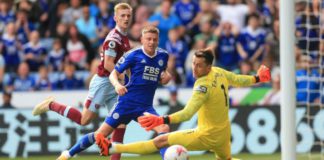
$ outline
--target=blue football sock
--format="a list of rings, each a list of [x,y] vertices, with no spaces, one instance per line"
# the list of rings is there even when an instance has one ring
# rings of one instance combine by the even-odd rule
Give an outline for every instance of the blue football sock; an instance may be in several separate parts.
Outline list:
[[[95,141],[94,132],[90,133],[89,133],[83,136],[69,151],[70,156],[72,157],[76,154],[79,153],[89,147],[93,144],[95,143]]]
[[[159,151],[162,158],[162,160],[164,160],[164,155],[168,147],[163,147],[165,148],[160,148],[160,150]],[[165,132],[161,132],[163,133],[159,133],[158,135],[162,135],[167,133]]]

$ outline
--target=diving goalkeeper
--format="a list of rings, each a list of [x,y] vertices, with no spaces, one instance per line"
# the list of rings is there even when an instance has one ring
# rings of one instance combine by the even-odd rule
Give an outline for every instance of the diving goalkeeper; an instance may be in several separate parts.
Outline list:
[[[233,73],[217,67],[212,67],[212,63],[214,58],[213,54],[211,50],[206,49],[196,51],[194,55],[192,64],[193,72],[193,76],[197,79],[194,85],[193,94],[184,109],[168,116],[158,116],[150,114],[147,114],[138,118],[138,120],[142,127],[148,130],[152,130],[153,128],[162,124],[177,123],[189,120],[198,111],[198,124],[197,128],[173,132],[156,137],[152,140],[126,144],[109,143],[111,142],[102,135],[96,135],[96,142],[101,150],[101,154],[105,156],[116,153],[127,153],[146,154],[158,151],[158,149],[172,145],[178,144],[183,146],[189,150],[209,150],[215,153],[216,159],[221,160],[231,160],[231,144],[230,140],[231,136],[231,132],[229,116],[229,101],[228,90],[229,86],[240,87],[250,86],[259,82],[268,82],[271,78],[269,68],[263,65],[258,69],[257,75],[253,76],[243,75],[237,75]]]

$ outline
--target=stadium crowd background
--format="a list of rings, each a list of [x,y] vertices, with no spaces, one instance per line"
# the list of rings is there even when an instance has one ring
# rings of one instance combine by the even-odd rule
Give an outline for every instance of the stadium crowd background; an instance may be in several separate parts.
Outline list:
[[[0,0],[0,76],[1,90],[6,93],[14,91],[65,90],[87,89],[91,78],[95,73],[99,62],[101,45],[109,31],[114,27],[113,12],[113,6],[120,1],[98,0]],[[171,86],[182,87],[191,87],[194,82],[191,73],[191,58],[194,50],[210,47],[215,51],[216,58],[215,65],[241,74],[254,74],[260,64],[264,64],[272,68],[272,84],[267,84],[273,88],[265,98],[263,104],[279,104],[280,100],[279,47],[279,0],[177,0],[173,1],[163,0],[130,0],[126,1],[134,8],[133,22],[128,33],[133,48],[140,45],[141,28],[148,24],[156,25],[160,30],[160,40],[159,47],[166,49],[170,54],[170,72],[174,76]],[[297,70],[296,75],[297,99],[299,103],[317,103],[322,102],[322,85],[321,79],[322,75],[322,55],[324,47],[320,40],[324,35],[321,17],[323,5],[319,0],[314,0],[310,3],[303,0],[296,0],[296,35],[298,39],[296,43],[296,50]],[[315,63],[314,67],[308,67]]]

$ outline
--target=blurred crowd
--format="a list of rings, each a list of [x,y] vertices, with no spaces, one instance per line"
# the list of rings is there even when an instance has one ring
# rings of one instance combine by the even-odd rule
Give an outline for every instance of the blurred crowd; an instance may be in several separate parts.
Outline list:
[[[0,76],[1,90],[19,91],[42,90],[57,90],[86,89],[92,76],[96,73],[97,66],[100,60],[101,45],[109,31],[115,27],[113,6],[120,1],[112,0],[0,0]],[[130,0],[126,0],[134,9],[133,21],[128,33],[132,47],[140,46],[141,27],[150,24],[157,26],[160,31],[159,47],[167,50],[170,54],[169,72],[174,76],[173,85],[179,87],[191,87],[194,82],[191,71],[191,58],[195,50],[210,47],[215,51],[215,65],[240,74],[254,74],[261,63],[273,68],[273,93],[278,95],[280,90],[279,57],[279,0]],[[321,20],[319,15],[324,13],[321,9],[324,5],[318,0],[309,1],[303,0],[296,0],[296,32],[297,40],[296,44],[297,78],[297,89],[300,93],[303,101],[311,102],[319,101],[319,91],[314,96],[305,91],[310,88],[320,90],[321,84],[317,78],[308,78],[321,76],[322,55],[324,48],[321,39],[324,35],[322,31]],[[276,96],[268,94],[268,100],[266,104],[271,102],[271,98]],[[318,67],[311,67],[314,63]]]

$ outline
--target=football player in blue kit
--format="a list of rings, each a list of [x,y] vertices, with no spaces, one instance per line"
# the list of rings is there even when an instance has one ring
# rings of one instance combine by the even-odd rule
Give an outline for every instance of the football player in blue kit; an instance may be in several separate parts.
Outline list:
[[[95,142],[99,146],[106,142],[107,138],[119,124],[127,124],[132,120],[137,121],[137,118],[147,113],[157,115],[158,114],[153,107],[153,100],[155,92],[159,84],[167,84],[171,78],[170,74],[166,71],[169,55],[165,50],[158,48],[159,34],[159,30],[153,26],[147,26],[142,29],[142,35],[141,40],[142,46],[129,51],[121,58],[119,60],[114,69],[110,74],[109,78],[116,91],[119,96],[118,100],[114,107],[114,108],[106,118],[104,122],[95,133]],[[94,141],[86,138],[81,138],[81,139],[76,146],[85,146],[81,150],[78,148],[79,152],[89,147],[94,143]],[[122,85],[118,80],[119,75],[127,71],[130,75],[129,81],[126,85]],[[155,131],[159,134],[163,134],[169,132],[169,125],[161,125],[154,128]],[[58,159],[63,160],[70,158],[64,154],[65,150]],[[166,148],[162,148],[160,152],[163,159]],[[101,151],[102,155],[107,155],[107,151]]]

